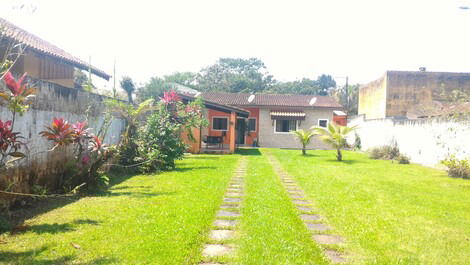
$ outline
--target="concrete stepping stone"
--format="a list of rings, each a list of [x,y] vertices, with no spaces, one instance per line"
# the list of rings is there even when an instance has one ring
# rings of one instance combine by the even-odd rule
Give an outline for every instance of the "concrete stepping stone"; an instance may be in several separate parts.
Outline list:
[[[322,218],[318,215],[314,214],[301,214],[300,216],[303,221],[314,221],[319,220]]]
[[[218,263],[199,263],[199,265],[222,265],[224,264]]]
[[[230,230],[211,230],[209,236],[210,239],[219,241],[221,240],[225,240],[233,238],[234,234],[234,231]]]
[[[326,255],[332,262],[333,263],[345,263],[346,261],[346,259],[342,256],[340,252],[333,250],[326,250],[324,251]]]
[[[240,193],[244,191],[241,189],[233,189],[229,188],[228,190],[227,188],[227,192],[231,192]]]
[[[313,209],[309,207],[303,206],[297,206],[297,209],[301,211],[309,212],[313,211]]]
[[[240,213],[229,211],[223,210],[219,210],[217,214],[218,217],[239,217],[240,215]]]
[[[291,198],[296,199],[304,199],[305,197],[303,195],[299,194],[291,194]]]
[[[308,229],[314,231],[326,231],[330,229],[330,227],[324,224],[318,223],[306,223]]]
[[[313,235],[313,239],[318,243],[321,244],[338,244],[343,243],[343,238],[337,235],[317,234],[319,235]]]
[[[238,220],[224,220],[218,219],[220,220],[215,220],[213,224],[214,226],[222,228],[232,228],[236,226],[238,222]]]
[[[231,188],[241,188],[241,185],[237,184],[232,184],[228,187]]]
[[[310,202],[306,200],[293,200],[293,203],[299,205],[303,205],[310,204]]]
[[[230,192],[226,193],[226,196],[231,197],[239,197],[243,196],[243,194],[238,192]]]
[[[241,198],[224,198],[224,202],[233,203],[231,202],[236,203],[241,202]]]
[[[203,256],[208,257],[212,257],[225,255],[230,253],[232,249],[232,247],[226,245],[216,244],[206,244],[204,247],[202,254]]]
[[[238,208],[241,206],[238,204],[224,204],[220,206],[220,208],[225,209],[231,209]]]

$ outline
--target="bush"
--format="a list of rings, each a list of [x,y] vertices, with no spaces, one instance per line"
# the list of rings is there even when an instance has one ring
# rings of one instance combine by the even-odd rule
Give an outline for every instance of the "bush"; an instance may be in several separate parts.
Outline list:
[[[146,126],[139,132],[139,159],[142,164],[140,168],[143,172],[148,172],[164,170],[170,170],[175,168],[175,159],[183,159],[184,151],[186,150],[186,146],[180,136],[181,135],[182,125],[173,121],[174,118],[171,113],[162,108],[158,111],[155,112],[148,117]]]
[[[398,147],[395,145],[384,145],[386,146],[376,147],[372,148],[368,150],[369,156],[371,159],[375,159],[392,160],[398,158],[400,154]]]
[[[399,154],[397,158],[396,156],[396,161],[400,164],[410,164],[410,158],[407,156],[403,154]]]
[[[448,158],[442,161],[442,165],[443,163],[447,168],[447,172],[450,177],[462,178],[466,179],[470,179],[470,159],[458,159],[453,155]]]

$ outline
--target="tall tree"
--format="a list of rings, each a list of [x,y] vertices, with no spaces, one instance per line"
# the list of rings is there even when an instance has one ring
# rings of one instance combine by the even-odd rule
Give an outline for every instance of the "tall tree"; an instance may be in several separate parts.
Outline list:
[[[266,92],[270,93],[285,94],[296,94],[315,95],[319,95],[321,90],[316,80],[313,80],[308,78],[304,78],[300,80],[285,82],[278,82],[274,85]]]
[[[156,77],[152,77],[149,82],[142,87],[139,88],[137,92],[137,97],[140,102],[151,98],[157,100],[164,95],[164,92],[172,90],[173,86],[172,84],[157,76]]]
[[[349,115],[357,115],[358,111],[358,96],[360,84],[355,84],[357,85],[351,85],[345,86],[338,88],[333,91],[332,90],[332,94],[340,104],[344,107],[348,114]]]
[[[167,76],[166,74],[164,77],[164,81],[174,83],[180,84],[191,88],[194,88],[197,74],[192,72],[175,72]]]
[[[333,79],[331,75],[322,74],[316,80],[320,90],[319,94],[322,95],[328,95],[330,88],[332,88],[336,87],[336,83],[334,79]]]
[[[127,93],[129,102],[131,104],[133,104],[133,100],[132,96],[135,90],[135,86],[133,81],[130,77],[126,76],[123,76],[121,81],[120,82],[121,88]]]
[[[220,58],[215,64],[202,69],[197,76],[197,89],[204,91],[216,91],[231,92],[235,93],[240,92],[261,92],[272,86],[275,82],[272,75],[268,74],[265,64],[260,59],[254,58],[245,59],[241,58]]]

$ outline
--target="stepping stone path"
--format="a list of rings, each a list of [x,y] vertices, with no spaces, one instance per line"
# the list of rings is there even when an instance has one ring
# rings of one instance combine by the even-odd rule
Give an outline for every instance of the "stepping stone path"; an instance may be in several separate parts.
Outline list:
[[[293,178],[286,173],[282,168],[278,160],[269,153],[267,156],[276,173],[280,176],[281,180],[291,199],[293,204],[295,205],[299,212],[299,216],[309,230],[313,232],[312,240],[313,240],[322,246],[325,255],[329,258],[332,263],[346,263],[346,259],[342,253],[334,249],[330,249],[331,245],[343,244],[344,240],[341,236],[335,235],[327,234],[330,228],[327,224],[321,223],[315,223],[324,220],[320,215],[312,213],[315,211],[312,207],[313,203],[305,198],[303,191],[296,183]]]
[[[224,265],[221,263],[213,262],[213,260],[225,255],[230,255],[234,250],[234,246],[225,243],[235,237],[235,230],[239,221],[238,219],[241,215],[239,209],[241,201],[242,203],[244,177],[246,173],[247,161],[246,157],[242,157],[236,170],[234,175],[231,180],[219,211],[216,214],[217,217],[213,224],[214,229],[209,232],[210,243],[205,244],[202,253],[204,261],[199,265]]]

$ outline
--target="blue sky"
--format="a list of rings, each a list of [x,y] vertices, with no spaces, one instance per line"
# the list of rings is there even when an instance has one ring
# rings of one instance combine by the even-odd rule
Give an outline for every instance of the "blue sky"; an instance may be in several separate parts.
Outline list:
[[[470,1],[458,0],[396,0],[392,1],[376,0],[309,0],[270,1],[260,0],[208,0],[130,1],[84,0],[78,1],[56,0],[1,0],[0,5],[0,16],[10,21],[85,60],[90,56],[94,65],[112,74],[114,60],[117,60],[117,76],[129,75],[139,82],[146,82],[151,76],[168,74],[177,71],[195,71],[214,62],[220,57],[257,57],[262,59],[277,79],[285,81],[305,77],[314,78],[323,73],[339,76],[349,76],[352,83],[364,83],[376,79],[387,70],[416,70],[423,65],[430,71],[447,71],[470,72],[470,10],[461,10],[460,6],[470,5]],[[24,9],[15,8],[24,4]],[[338,83],[345,82],[339,77]]]

